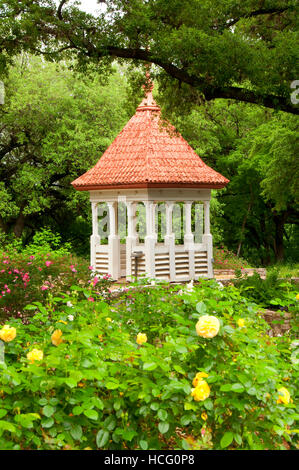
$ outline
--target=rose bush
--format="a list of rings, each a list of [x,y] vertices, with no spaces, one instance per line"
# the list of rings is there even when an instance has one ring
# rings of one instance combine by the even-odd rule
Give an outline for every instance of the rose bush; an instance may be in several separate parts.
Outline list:
[[[60,252],[35,252],[30,255],[26,253],[18,253],[15,251],[10,253],[0,252],[0,321],[12,315],[26,319],[23,309],[26,305],[34,301],[38,301],[42,302],[49,297],[49,292],[54,297],[59,293],[69,289],[74,284],[84,287],[90,287],[93,300],[98,297],[99,293],[109,292],[109,288],[111,284],[111,279],[107,276],[97,276],[91,277],[92,274],[87,262],[79,258],[66,254],[61,255]]]
[[[241,296],[238,290],[232,286],[220,290],[216,281],[202,281],[199,285],[187,289],[176,286],[159,285],[127,289],[115,300],[88,301],[89,291],[77,286],[48,302],[27,305],[33,315],[27,326],[18,319],[9,318],[9,328],[16,328],[16,337],[5,344],[5,363],[0,366],[0,449],[7,449],[224,449],[294,449],[296,445],[296,383],[299,363],[294,356],[294,342],[291,334],[275,339],[265,334],[269,327],[262,318],[257,305]],[[202,316],[214,316],[219,322],[218,334],[211,338],[197,336],[196,325]],[[243,326],[237,325],[240,318],[244,319]]]

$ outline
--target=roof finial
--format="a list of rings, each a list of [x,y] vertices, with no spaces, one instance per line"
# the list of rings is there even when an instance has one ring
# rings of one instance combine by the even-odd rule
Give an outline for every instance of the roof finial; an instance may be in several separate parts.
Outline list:
[[[146,72],[145,74],[146,78],[146,82],[143,86],[144,89],[146,94],[153,91],[154,85],[151,79],[150,73],[151,65],[150,63],[146,63],[145,68],[146,68]]]

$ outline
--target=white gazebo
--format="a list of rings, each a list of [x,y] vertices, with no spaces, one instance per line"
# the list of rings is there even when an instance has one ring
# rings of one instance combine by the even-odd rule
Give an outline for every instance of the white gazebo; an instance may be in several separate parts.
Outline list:
[[[211,190],[225,187],[229,180],[206,165],[184,139],[170,124],[161,121],[159,108],[149,90],[133,116],[93,168],[72,182],[75,189],[82,191],[89,191],[92,210],[91,265],[99,274],[110,274],[115,281],[125,276],[127,280],[142,276],[179,282],[204,277],[213,277],[213,255],[212,236],[210,232],[210,206]],[[99,209],[103,210],[103,203],[107,209],[107,216],[104,221],[100,218]],[[103,237],[102,223],[108,224],[108,236]],[[183,218],[184,235],[180,235],[182,212]],[[161,217],[164,222],[164,229],[161,236],[161,221]],[[140,215],[145,212],[144,222]]]

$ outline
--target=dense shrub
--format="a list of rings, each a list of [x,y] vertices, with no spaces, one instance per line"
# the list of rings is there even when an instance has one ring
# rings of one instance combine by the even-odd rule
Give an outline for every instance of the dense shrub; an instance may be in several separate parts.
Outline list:
[[[42,250],[38,251],[34,250],[30,256],[28,252],[19,253],[15,251],[11,251],[8,253],[0,253],[0,320],[6,318],[11,315],[19,316],[23,318],[28,316],[28,312],[24,315],[23,307],[32,302],[42,302],[47,299],[50,293],[54,296],[68,289],[73,285],[78,285],[85,288],[90,287],[93,289],[90,293],[91,298],[94,292],[96,297],[98,293],[107,292],[111,282],[110,278],[105,276],[101,278],[100,282],[92,281],[92,273],[87,261],[58,251],[46,253]]]
[[[80,298],[80,287],[76,286],[62,298],[52,298],[51,304],[28,306],[35,314],[29,325],[23,325],[19,319],[11,319],[8,324],[16,330],[16,337],[5,344],[5,363],[1,366],[0,385],[0,449],[170,449],[174,448],[195,449],[273,449],[296,448],[295,420],[298,416],[295,407],[297,361],[294,355],[296,344],[290,336],[271,338],[266,334],[268,326],[259,314],[256,304],[242,297],[234,286],[223,288],[214,281],[202,281],[199,286],[167,289],[165,285],[127,289],[109,305],[106,301],[90,302]],[[195,328],[200,318],[201,327]]]
[[[224,247],[216,248],[215,246],[214,251],[214,269],[244,269],[250,267],[249,263],[244,259],[239,257],[233,252],[228,250]]]
[[[296,293],[296,286],[289,281],[285,280],[279,278],[279,271],[274,269],[267,273],[266,279],[262,279],[256,271],[252,276],[245,275],[241,275],[241,271],[237,272],[237,277],[233,282],[243,296],[267,308],[270,307],[276,309],[280,308],[286,310],[290,309],[291,307],[295,305],[294,301]]]

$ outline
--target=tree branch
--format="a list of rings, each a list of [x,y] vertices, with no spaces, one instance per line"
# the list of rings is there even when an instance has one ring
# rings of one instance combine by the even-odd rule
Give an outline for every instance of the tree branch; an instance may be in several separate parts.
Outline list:
[[[57,11],[57,15],[60,20],[63,21],[62,10],[63,6],[67,3],[68,0],[61,0],[61,1],[58,7]]]
[[[185,71],[177,67],[170,63],[166,63],[152,55],[151,52],[144,49],[120,48],[121,47],[108,46],[104,49],[98,50],[92,46],[92,50],[85,53],[88,56],[95,56],[99,58],[107,56],[139,60],[153,63],[164,69],[169,75],[178,80],[198,89],[204,96],[207,101],[218,98],[227,99],[233,99],[253,104],[261,105],[266,107],[283,111],[293,114],[299,114],[299,109],[291,104],[287,99],[276,95],[263,95],[247,89],[233,86],[221,87],[216,87],[206,83],[204,79],[200,79],[194,76],[190,75]]]
[[[246,19],[251,18],[258,16],[264,15],[275,14],[280,14],[288,10],[293,9],[291,8],[293,7],[289,6],[287,7],[279,8],[275,8],[261,9],[254,11],[250,12],[247,14],[245,14],[233,19],[225,24],[224,27],[231,27],[242,19]]]

